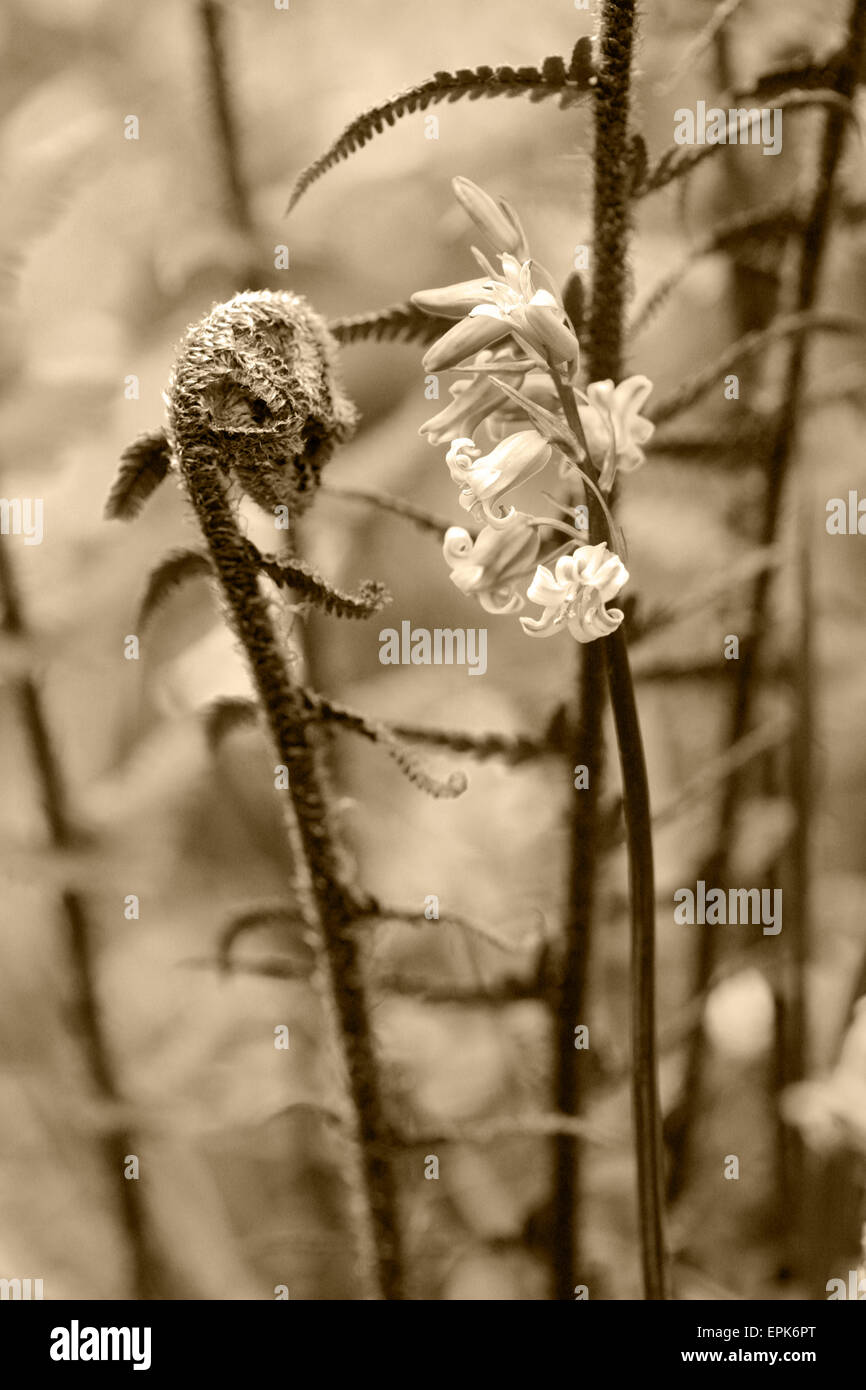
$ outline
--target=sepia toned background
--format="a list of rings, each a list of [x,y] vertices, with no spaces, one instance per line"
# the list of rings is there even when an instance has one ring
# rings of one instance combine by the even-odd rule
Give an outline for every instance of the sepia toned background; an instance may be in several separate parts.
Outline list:
[[[219,695],[247,693],[247,675],[207,583],[180,590],[142,635],[140,660],[123,657],[149,571],[167,551],[196,541],[180,490],[169,480],[132,525],[105,522],[102,511],[122,450],[140,433],[160,428],[174,347],[189,324],[249,283],[299,290],[327,317],[361,313],[472,275],[470,226],[449,192],[456,173],[507,197],[520,211],[534,255],[563,282],[591,232],[591,121],[587,110],[513,100],[440,105],[437,141],[412,114],[315,185],[288,221],[282,216],[293,180],[359,110],[438,70],[566,56],[594,21],[565,1],[292,0],[287,14],[259,0],[227,6],[226,55],[254,226],[245,232],[227,200],[199,6],[186,2],[9,0],[0,22],[0,149],[4,194],[0,220],[0,494],[45,499],[44,543],[0,538],[19,590],[27,628],[0,641],[0,1277],[43,1278],[46,1298],[260,1299],[358,1297],[340,1170],[339,1086],[310,979],[279,979],[252,969],[307,950],[299,929],[279,924],[241,937],[231,976],[214,968],[219,933],[235,911],[286,894],[287,871],[269,749],[259,732],[241,729],[210,751],[201,713]],[[700,772],[722,751],[731,692],[724,638],[745,631],[745,587],[724,582],[753,547],[760,482],[747,449],[704,458],[659,447],[621,489],[633,589],[650,612],[678,602],[682,617],[634,650],[654,805],[666,811],[656,836],[662,1100],[675,1117],[692,1029],[703,1028],[705,1064],[688,1182],[671,1210],[677,1298],[816,1298],[858,1263],[861,1171],[866,1139],[866,1021],[853,1004],[864,991],[866,647],[863,538],[827,535],[825,503],[863,485],[864,344],[821,336],[809,357],[809,408],[781,535],[756,724],[787,720],[809,675],[815,724],[751,763],[740,788],[732,871],[735,884],[784,883],[787,913],[807,802],[810,854],[806,1077],[789,1076],[776,1028],[792,959],[787,937],[725,927],[724,966],[700,1009],[692,999],[697,929],[673,925],[672,898],[712,852],[720,787]],[[333,750],[341,829],[363,882],[385,903],[441,902],[439,922],[375,928],[373,970],[492,985],[522,960],[467,939],[448,912],[488,923],[517,947],[542,930],[555,938],[564,905],[572,771],[563,755],[516,767],[434,756],[435,767],[465,767],[470,789],[457,801],[425,799],[378,749],[339,735]],[[306,625],[310,683],[373,717],[535,735],[576,686],[570,640],[528,643],[513,620],[488,618],[453,587],[435,540],[360,504],[323,493],[302,526],[303,549],[337,585],[381,578],[394,596],[384,616],[356,625],[316,615]],[[413,1297],[432,1300],[548,1298],[550,1144],[519,1133],[481,1145],[443,1144],[438,1182],[425,1181],[423,1145],[399,1165]],[[461,1007],[383,991],[374,997],[387,1094],[420,1133],[548,1108],[551,1019],[541,1001]],[[587,1113],[599,1130],[582,1163],[581,1248],[592,1299],[639,1297],[630,1125],[625,861],[614,851],[600,865],[588,998]],[[442,454],[417,435],[430,413],[417,344],[347,346],[343,374],[363,427],[328,469],[328,482],[396,494],[462,523]],[[631,265],[638,303],[725,214],[807,187],[820,115],[787,116],[781,157],[735,149],[639,206]],[[772,249],[736,272],[724,253],[701,258],[629,350],[629,370],[652,377],[657,400],[767,314],[780,264]],[[720,98],[717,53],[677,65],[712,8],[702,0],[647,5],[637,55],[635,121],[655,158],[672,142],[675,109]],[[736,83],[834,46],[843,8],[804,1],[745,0],[726,54]],[[405,619],[426,628],[488,625],[488,674],[470,680],[464,668],[380,666],[378,632]],[[53,848],[22,717],[22,681],[38,687],[68,793],[71,836]],[[94,1084],[63,894],[73,888],[88,908],[92,983],[118,1097],[112,1105]],[[741,366],[738,403],[714,388],[689,420],[693,432],[735,440],[738,409],[764,410],[779,376],[771,352]],[[823,287],[826,305],[859,314],[866,309],[863,234],[855,217],[835,234]],[[133,1213],[103,1141],[119,1120],[141,1165]],[[811,655],[804,651],[798,580],[806,552],[812,560]],[[856,135],[850,139],[842,183],[862,202],[866,156]],[[691,614],[687,597],[721,579],[718,601]],[[804,738],[812,754],[806,790],[795,778]],[[739,1156],[740,1180],[723,1179],[726,1155]],[[273,1048],[277,1025],[290,1027],[289,1052]],[[127,115],[139,117],[140,139],[123,138]],[[291,269],[274,269],[275,247],[285,244]],[[618,792],[612,751],[606,796]]]

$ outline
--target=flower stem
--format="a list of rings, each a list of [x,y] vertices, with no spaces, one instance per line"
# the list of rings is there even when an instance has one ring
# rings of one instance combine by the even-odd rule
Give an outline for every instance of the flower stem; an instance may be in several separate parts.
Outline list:
[[[544,517],[534,517],[529,524],[532,527],[548,526],[563,533],[574,539],[579,545],[583,539],[580,533],[570,526],[554,518]]]
[[[317,765],[314,737],[301,690],[293,682],[278,647],[270,616],[243,538],[225,492],[217,462],[203,450],[191,449],[181,460],[183,477],[211,556],[233,628],[245,652],[280,762],[288,768],[293,816],[289,822],[299,907],[308,926],[322,944],[329,998],[345,1064],[357,1143],[358,1179],[353,1195],[359,1226],[363,1283],[373,1296],[395,1301],[403,1296],[402,1264],[395,1181],[390,1158],[390,1130],[386,1123],[361,953],[353,928],[364,904],[343,879],[338,849],[332,837],[326,798]]]
[[[624,633],[621,627],[602,642],[622,773],[624,814],[628,849],[631,927],[632,978],[633,1102],[637,1145],[638,1199],[645,1298],[660,1301],[670,1297],[663,1225],[663,1168],[661,1122],[657,1085],[657,1057],[655,1003],[655,897],[651,815],[647,774],[633,683]]]

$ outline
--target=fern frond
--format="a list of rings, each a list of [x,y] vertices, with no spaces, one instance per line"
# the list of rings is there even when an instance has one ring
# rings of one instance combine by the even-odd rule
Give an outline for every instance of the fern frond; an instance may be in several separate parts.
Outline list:
[[[811,311],[779,317],[767,327],[747,334],[731,345],[713,362],[689,378],[656,405],[655,409],[648,412],[656,424],[671,419],[691,406],[707,390],[745,357],[751,356],[777,340],[816,331],[845,334],[866,334],[866,321],[849,315],[816,311]]]
[[[149,575],[146,588],[139,607],[137,621],[139,629],[143,630],[154,614],[182,584],[193,578],[213,576],[212,565],[207,555],[202,551],[191,549],[182,549],[168,554]]]
[[[777,429],[777,420],[773,414],[762,415],[744,408],[724,431],[699,432],[659,429],[647,446],[648,452],[665,456],[680,463],[704,466],[708,463],[723,465],[731,471],[752,467],[755,461],[764,454]]]
[[[312,718],[318,721],[336,723],[382,747],[408,779],[433,798],[453,799],[463,794],[468,785],[465,773],[453,770],[445,779],[439,778],[426,767],[419,753],[402,741],[396,729],[356,714],[346,708],[326,702],[312,692],[305,690],[301,693]]]
[[[293,188],[287,209],[290,213],[306,190],[327,172],[405,115],[425,110],[444,101],[452,103],[465,97],[471,100],[500,96],[514,97],[523,95],[536,102],[557,95],[561,107],[567,107],[590,91],[593,74],[591,41],[584,36],[576,45],[569,65],[559,56],[546,58],[540,67],[492,67],[484,65],[474,69],[459,69],[454,73],[439,71],[431,78],[402,92],[356,117],[326,152],[301,172]]]
[[[684,73],[694,70],[695,66],[706,51],[714,42],[744,2],[744,0],[719,0],[711,16],[695,37],[686,47],[683,53],[663,83],[662,90],[667,91],[671,89]]]
[[[738,121],[732,121],[729,114],[725,127],[725,142],[695,146],[671,145],[648,172],[643,182],[635,190],[634,197],[642,197],[666,186],[676,179],[689,172],[700,163],[718,151],[728,147],[728,137],[732,131],[739,131]],[[852,102],[833,90],[804,91],[798,90],[778,97],[775,108],[785,110],[819,108],[830,108],[843,111],[853,118]]]
[[[399,740],[383,727],[377,742],[384,746],[385,750],[408,780],[425,793],[435,799],[456,799],[466,791],[469,782],[464,772],[454,769],[444,778],[439,778],[427,767],[419,753]]]
[[[370,341],[399,341],[410,343],[429,344],[442,333],[441,321],[419,309],[410,302],[400,302],[377,311],[331,320],[328,324],[329,331],[339,343],[346,345]]]
[[[426,979],[399,973],[392,973],[376,980],[376,988],[385,992],[415,998],[425,1004],[492,1005],[506,1005],[528,999],[539,999],[541,992],[538,982],[532,978],[523,979],[515,976],[508,976],[486,988],[475,984],[432,984]]]
[[[351,618],[365,618],[379,612],[392,598],[380,581],[364,581],[356,594],[344,592],[331,585],[307,562],[299,558],[283,561],[262,554],[253,543],[248,541],[246,547],[249,556],[259,571],[277,585],[293,589],[305,600],[335,616]]]
[[[488,985],[478,980],[471,982],[456,980],[432,982],[422,975],[414,975],[401,970],[392,970],[376,977],[376,987],[383,991],[417,998],[426,1004],[505,1005],[528,999],[544,999],[556,981],[549,940],[543,938],[527,972],[503,974]]]
[[[640,331],[661,307],[699,259],[722,251],[731,252],[757,246],[771,255],[777,255],[778,244],[802,229],[806,219],[803,211],[789,200],[778,200],[755,210],[748,210],[724,221],[691,248],[681,262],[655,285],[635,313],[628,331],[633,335]]]
[[[494,733],[474,734],[457,730],[440,730],[422,726],[401,723],[392,726],[394,734],[411,742],[417,742],[467,755],[482,761],[500,757],[508,766],[515,766],[535,760],[544,754],[554,751],[543,740],[521,735],[510,736]]]
[[[343,487],[323,483],[320,488],[321,492],[331,496],[347,500],[366,503],[379,509],[410,521],[424,530],[433,533],[441,541],[449,528],[455,524],[451,519],[441,518],[423,508],[398,498],[374,491]],[[471,523],[463,527],[473,536],[478,533]]]
[[[460,731],[431,729],[427,727],[408,724],[387,724],[372,720],[344,705],[328,700],[306,689],[303,694],[308,708],[317,719],[326,724],[335,724],[373,742],[381,741],[383,735],[466,754],[484,760],[501,756],[509,766],[536,759],[550,749],[544,739],[501,735],[493,733],[477,735]]]
[[[744,556],[726,563],[723,569],[702,586],[684,593],[677,599],[650,610],[633,629],[632,650],[648,638],[685,620],[690,620],[695,614],[729,599],[739,586],[754,579],[759,574],[777,569],[784,563],[784,555],[778,544],[752,549]]]
[[[802,91],[829,90],[836,87],[846,50],[842,49],[835,52],[823,62],[808,62],[788,68],[773,69],[762,75],[746,90],[738,90],[732,95],[736,102],[756,100],[763,103],[794,89]]]
[[[410,1132],[395,1136],[395,1142],[401,1147],[434,1149],[447,1144],[462,1144],[474,1147],[482,1147],[509,1139],[533,1138],[548,1138],[560,1135],[566,1135],[605,1147],[617,1147],[626,1142],[626,1134],[615,1132],[588,1120],[558,1113],[535,1113],[515,1116],[501,1116],[462,1124],[440,1125],[433,1131],[414,1134]]]
[[[171,464],[171,453],[165,433],[160,431],[143,435],[123,451],[118,471],[105,506],[104,513],[106,519],[131,520],[137,516],[146,501],[168,474]]]
[[[794,728],[793,719],[786,717],[776,717],[753,729],[715,758],[704,763],[688,781],[653,813],[653,827],[657,828],[675,822],[680,815],[694,806],[705,804],[712,794],[762,755],[785,744],[791,737]]]
[[[438,921],[439,927],[452,926],[475,937],[503,953],[516,955],[538,950],[544,944],[537,934],[523,941],[515,942],[503,936],[493,928],[452,912],[446,912]],[[430,920],[423,914],[412,909],[377,904],[366,912],[358,914],[358,919],[364,918],[400,922],[420,926],[431,926]]]

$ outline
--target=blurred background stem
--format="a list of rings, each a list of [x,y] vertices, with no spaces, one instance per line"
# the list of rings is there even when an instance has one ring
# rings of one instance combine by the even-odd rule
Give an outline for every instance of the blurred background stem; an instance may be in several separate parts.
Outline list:
[[[244,283],[240,288],[255,289],[264,287],[259,260],[255,222],[252,212],[249,187],[243,171],[238,126],[230,83],[224,29],[225,13],[223,0],[199,0],[198,12],[203,44],[205,77],[207,82],[213,122],[214,140],[224,192],[224,200],[229,219],[241,242],[240,275]]]
[[[828,237],[834,188],[850,113],[833,106],[825,116],[814,189],[800,245],[793,291],[786,311],[807,312],[816,302]],[[761,546],[773,545],[778,535],[781,505],[798,435],[801,405],[804,397],[808,336],[800,333],[792,341],[785,370],[775,432],[764,467],[765,487],[756,542]],[[769,569],[756,576],[749,603],[749,621],[737,665],[727,740],[731,746],[748,731],[758,693],[758,680],[772,576]],[[679,1196],[690,1179],[694,1157],[694,1132],[702,1101],[705,1049],[703,1030],[697,1029],[692,1037],[686,1060],[682,1105],[670,1135],[672,1155],[669,1197]],[[714,850],[697,875],[709,884],[727,889],[741,782],[733,777],[723,790]],[[866,0],[854,0],[849,12],[847,38],[834,86],[840,96],[851,100],[866,48]],[[789,918],[795,958],[804,964],[807,954],[807,891],[802,880],[807,868],[800,864],[790,884],[798,898]],[[697,996],[704,994],[715,964],[715,937],[705,930],[700,938],[693,991]],[[801,1039],[783,1063],[789,1084],[795,1078],[790,1071],[802,1072],[806,1046]],[[796,814],[808,814],[808,807],[798,802]],[[797,831],[801,838],[808,835],[807,827]],[[802,984],[794,991],[802,998]]]
[[[151,1261],[147,1242],[145,1209],[140,1197],[139,1179],[124,1177],[125,1160],[137,1151],[132,1136],[117,1119],[122,1103],[100,1013],[95,976],[95,950],[93,926],[83,896],[67,887],[59,893],[58,909],[63,925],[70,984],[69,998],[70,1026],[73,1037],[77,1038],[93,1089],[104,1109],[99,1136],[105,1179],[115,1197],[116,1218],[123,1232],[125,1253],[130,1263],[130,1298],[144,1300],[153,1294]],[[57,757],[40,690],[29,673],[12,676],[10,683],[19,711],[29,758],[53,849],[72,853],[80,840],[70,816],[63,774]],[[0,538],[0,602],[2,606],[1,630],[10,637],[24,643],[30,636],[8,540]]]
[[[575,801],[570,834],[571,845],[564,947],[556,997],[554,1103],[561,1113],[571,1116],[580,1115],[585,1097],[579,1073],[585,1054],[575,1047],[575,1027],[586,1023],[585,1004],[594,888],[598,855],[598,808],[604,757],[602,721],[605,698],[604,664],[599,642],[579,648],[578,713],[573,743],[568,754],[568,776],[573,779],[575,766],[585,765],[588,770],[588,786],[572,791]],[[557,1135],[554,1140],[553,1263],[555,1300],[573,1300],[575,1285],[586,1281],[580,1278],[582,1258],[580,1168],[581,1140],[569,1135]]]

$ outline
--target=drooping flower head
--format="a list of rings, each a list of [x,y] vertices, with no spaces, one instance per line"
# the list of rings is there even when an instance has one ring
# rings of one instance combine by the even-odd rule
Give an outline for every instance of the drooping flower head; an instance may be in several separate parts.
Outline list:
[[[529,256],[525,234],[515,211],[502,199],[494,199],[467,179],[456,179],[453,186],[458,200],[496,251],[497,268],[477,248],[472,250],[482,274],[470,280],[414,294],[413,303],[425,312],[454,322],[423,358],[426,372],[453,370],[469,375],[450,388],[451,401],[420,428],[433,444],[449,444],[446,462],[453,480],[459,485],[459,504],[485,526],[475,540],[463,528],[449,528],[443,548],[453,582],[466,594],[474,594],[489,613],[515,613],[527,599],[541,606],[542,615],[519,620],[528,636],[550,636],[566,630],[580,643],[612,634],[623,620],[622,611],[605,607],[628,580],[628,570],[606,544],[585,544],[585,520],[572,526],[570,507],[551,497],[557,516],[532,516],[503,505],[502,499],[556,460],[570,480],[569,501],[586,487],[595,492],[613,538],[617,533],[602,493],[610,488],[618,469],[629,471],[645,461],[643,447],[655,428],[640,412],[652,388],[646,377],[590,383],[585,394],[578,387],[580,348],[557,287],[549,273]],[[563,544],[556,545],[547,564],[537,564],[542,533],[558,541],[564,532],[574,552],[562,556]],[[474,440],[481,426],[492,443],[486,455]],[[600,475],[585,467],[587,448]]]
[[[499,498],[546,467],[552,455],[552,448],[537,431],[530,429],[510,435],[496,445],[492,452],[483,458],[471,438],[461,438],[453,441],[446,458],[453,480],[462,485],[459,500],[461,506],[479,519],[483,517],[492,527],[500,526],[515,514],[512,508],[506,514],[495,506]]]
[[[427,437],[429,443],[435,445],[449,444],[459,437],[473,437],[481,424],[501,408],[503,403],[502,393],[486,372],[482,370],[474,377],[464,377],[457,380],[448,390],[452,400],[419,428],[419,433]],[[475,365],[481,368],[493,367],[498,362],[507,370],[514,355],[507,343],[490,350],[482,350],[475,359]],[[519,381],[524,378],[516,373],[512,379]]]
[[[605,491],[609,490],[618,471],[629,472],[646,462],[643,448],[654,432],[654,423],[639,414],[653,388],[648,377],[639,375],[628,378],[616,385],[611,379],[592,383],[586,389],[587,404],[579,406],[580,417],[594,462],[600,471],[599,485]]]
[[[504,528],[485,526],[474,539],[464,528],[450,527],[444,537],[443,554],[451,570],[451,580],[463,593],[475,595],[485,611],[496,614],[516,613],[524,604],[524,597],[520,590],[530,575],[537,559],[540,542],[537,529],[530,526],[528,518],[516,512]]]
[[[624,615],[620,609],[606,609],[605,604],[621,590],[629,576],[619,557],[610,553],[606,543],[579,547],[573,554],[560,557],[556,562],[553,574],[546,566],[539,566],[527,594],[530,601],[541,605],[544,610],[540,618],[522,617],[519,622],[528,636],[548,637],[566,630],[579,642],[584,643],[609,635],[619,627]]]

